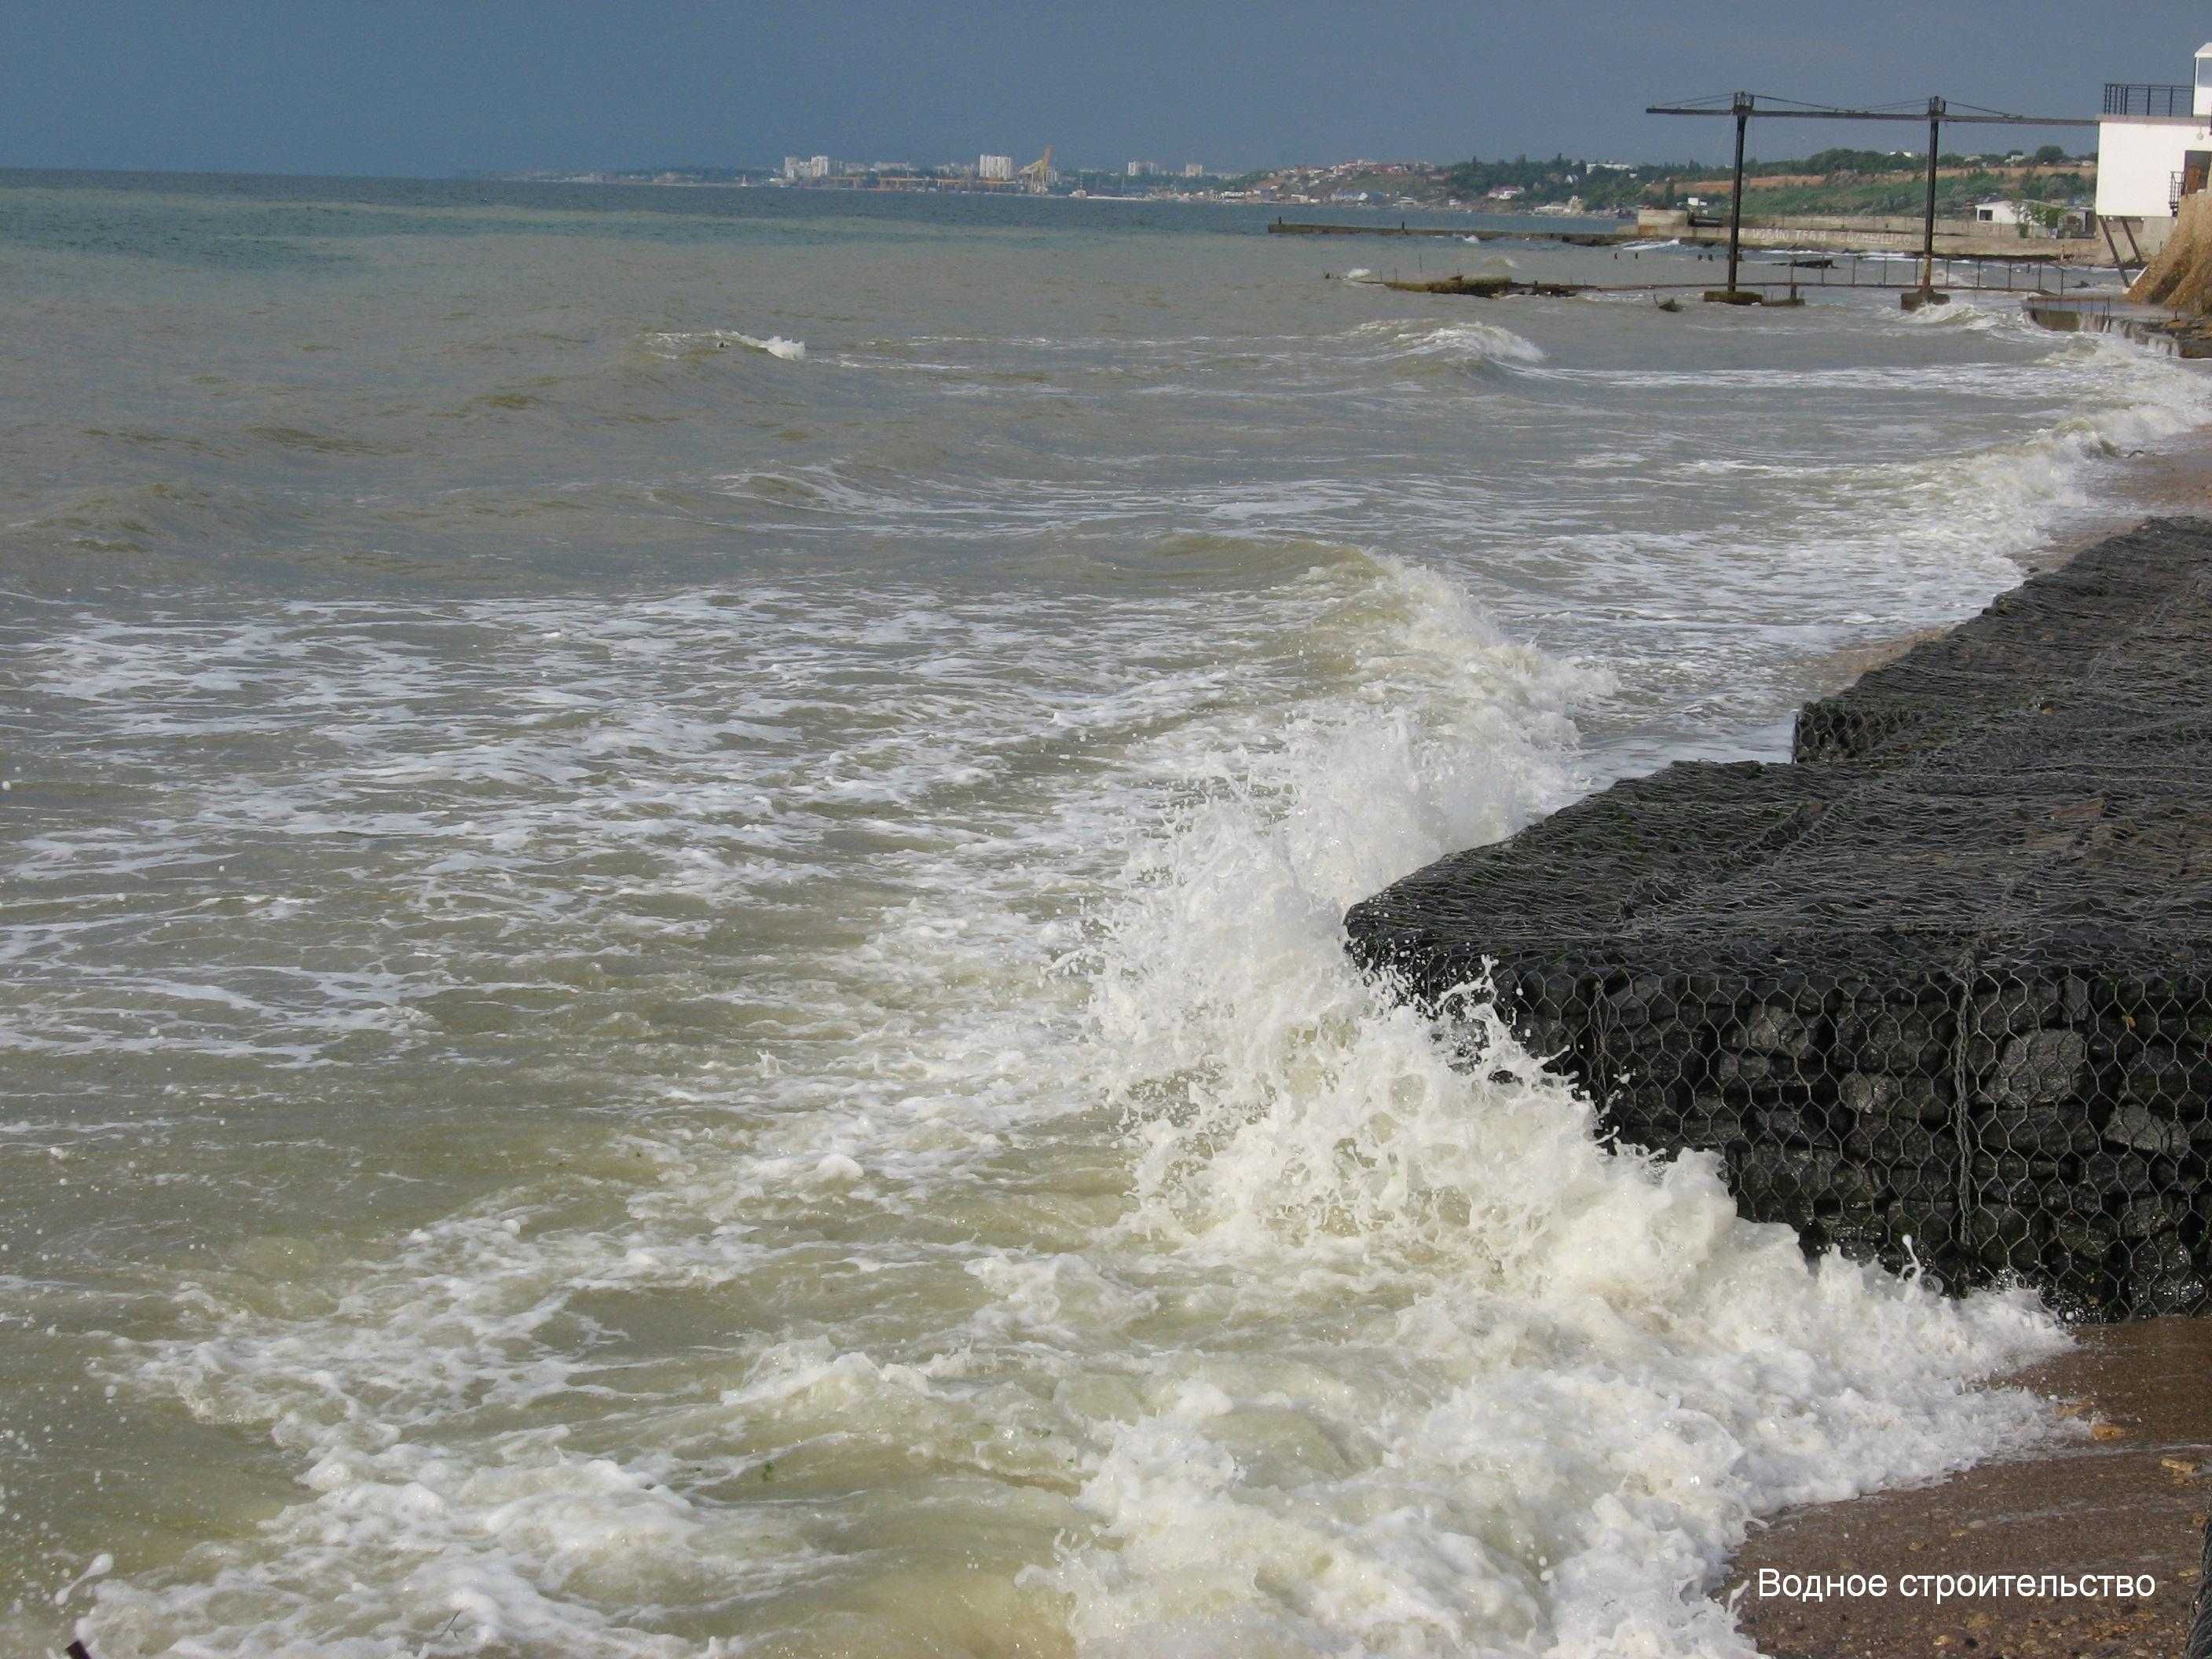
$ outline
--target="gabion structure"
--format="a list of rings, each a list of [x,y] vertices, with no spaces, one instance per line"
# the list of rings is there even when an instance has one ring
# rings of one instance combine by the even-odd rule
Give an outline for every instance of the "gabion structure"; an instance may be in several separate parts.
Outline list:
[[[1790,764],[1682,764],[1610,788],[1500,843],[1443,859],[1356,907],[1347,919],[1354,953],[1425,1001],[1487,975],[1499,1011],[1536,1051],[1585,1084],[1624,1142],[1718,1152],[1747,1215],[1795,1224],[1808,1245],[1921,1265],[1953,1289],[2008,1276],[2033,1284],[2078,1319],[2205,1312],[2212,1295],[2212,522],[2164,519],[2102,544],[1999,599],[1979,617],[1801,712]]]

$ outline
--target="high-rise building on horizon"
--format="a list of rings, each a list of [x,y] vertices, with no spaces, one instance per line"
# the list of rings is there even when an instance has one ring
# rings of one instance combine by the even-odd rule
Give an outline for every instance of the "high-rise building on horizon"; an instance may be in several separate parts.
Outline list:
[[[1010,182],[1014,175],[1014,165],[1012,156],[1005,155],[985,154],[979,156],[976,176],[981,180]]]

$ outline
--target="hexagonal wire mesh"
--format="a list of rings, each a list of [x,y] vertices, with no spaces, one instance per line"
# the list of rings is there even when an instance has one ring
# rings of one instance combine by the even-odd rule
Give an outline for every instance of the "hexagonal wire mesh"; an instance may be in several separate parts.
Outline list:
[[[1525,1042],[1589,1086],[1610,1129],[1629,1143],[1717,1152],[1747,1215],[1795,1224],[1808,1245],[1919,1265],[1955,1288],[2011,1275],[2038,1285],[2072,1316],[2099,1319],[2206,1310],[2212,1250],[2212,523],[2168,520],[2106,543],[1997,601],[1984,615],[1801,712],[1790,765],[1682,765],[1615,786],[1499,844],[1444,859],[1355,908],[1347,921],[1356,954],[1431,1003],[1479,979]]]
[[[1609,971],[1497,976],[1499,1005],[1538,1051],[1560,1054],[1591,1085],[1613,1133],[1633,1144],[1720,1154],[1747,1216],[1794,1224],[1808,1245],[1920,1265],[1955,1286],[2012,1274],[2043,1286],[2065,1312],[2087,1318],[2199,1311],[2207,1298],[2204,1101],[2212,1086],[2202,1056],[2212,1023],[2205,977],[2127,978],[1983,965],[1881,987],[1826,974],[1754,976]]]

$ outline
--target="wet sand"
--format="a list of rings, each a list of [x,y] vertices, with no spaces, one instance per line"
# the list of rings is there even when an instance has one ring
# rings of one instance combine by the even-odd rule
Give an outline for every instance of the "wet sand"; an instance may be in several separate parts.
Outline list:
[[[1978,1659],[2179,1655],[2191,1620],[2212,1484],[2212,1320],[2165,1319],[2087,1329],[2075,1350],[2017,1379],[2060,1403],[2066,1438],[2036,1455],[1981,1466],[1934,1485],[1789,1513],[1752,1537],[1734,1563],[1723,1595],[1736,1595],[1741,1626],[1772,1659],[1843,1659],[1843,1656],[1972,1655]],[[2157,1583],[2150,1597],[1907,1599],[1899,1595],[1808,1602],[1757,1594],[1761,1568],[1785,1574],[1883,1574],[1893,1587],[1902,1576],[1938,1573],[2150,1574]]]

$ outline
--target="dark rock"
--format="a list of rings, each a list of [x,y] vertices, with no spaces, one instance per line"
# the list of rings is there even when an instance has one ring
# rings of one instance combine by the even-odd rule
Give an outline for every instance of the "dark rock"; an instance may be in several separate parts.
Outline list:
[[[2186,1217],[2186,1208],[2179,1200],[2163,1196],[2152,1196],[2130,1200],[2119,1212],[2117,1224],[2122,1237],[2132,1239],[2148,1238],[2177,1228]]]
[[[2063,1030],[2033,1031],[2010,1039],[2002,1048],[1995,1074],[1984,1091],[1986,1097],[1997,1103],[2015,1106],[2038,1106],[2073,1098],[2079,1094],[2087,1074],[2087,1042],[2078,1031]]]
[[[2139,1279],[2131,1275],[2129,1283],[2130,1309],[2137,1316],[2150,1317],[2195,1315],[2203,1310],[2208,1297],[2205,1280],[2195,1274],[2153,1275]]]
[[[1885,1166],[1919,1167],[1936,1164],[1948,1170],[1956,1160],[1958,1150],[1954,1138],[1916,1122],[1869,1119],[1855,1124],[1844,1136],[1844,1148],[1853,1155]]]
[[[1856,1008],[1837,1021],[1835,1050],[1855,1066],[1873,1073],[1925,1073],[1948,1068],[1948,1018],[1915,1005],[1877,1006]]]
[[[2041,1253],[2036,1218],[2028,1212],[2009,1205],[1989,1205],[1973,1210],[1966,1218],[1966,1243],[1978,1260],[1992,1270],[2030,1272],[2040,1265]]]
[[[1893,1243],[1900,1248],[1909,1243],[1914,1255],[1924,1261],[1932,1261],[1952,1249],[1959,1239],[1958,1210],[1948,1202],[1900,1200],[1891,1201],[1883,1212],[1886,1229]]]
[[[1918,1166],[1895,1166],[1880,1173],[1879,1178],[1887,1189],[1902,1201],[1954,1203],[1959,1189],[1958,1171],[1955,1165],[1924,1164]]]
[[[1694,1149],[1718,1150],[1748,1142],[1751,1137],[1744,1114],[1720,1101],[1700,1097],[1680,1118],[1680,1132],[1683,1145]]]
[[[2169,1231],[2129,1245],[2129,1270],[2132,1277],[2167,1277],[2187,1273],[2195,1268],[2190,1251],[2179,1235]]]
[[[2013,984],[1972,996],[1967,1006],[1967,1029],[1969,1033],[2000,1037],[2022,1034],[2053,1022],[2059,1011],[2060,990],[2055,983]]]
[[[2103,1127],[2100,1137],[2106,1145],[2134,1149],[2149,1154],[2178,1157],[2189,1152],[2190,1131],[2186,1125],[2157,1115],[2142,1105],[2130,1104],[2117,1109]]]
[[[2074,1105],[2040,1106],[1991,1110],[1978,1125],[1979,1144],[1994,1152],[2054,1158],[2069,1152],[2088,1153],[2096,1150],[2097,1133]]]
[[[2064,1214],[2055,1218],[2052,1225],[2053,1237],[2068,1254],[2094,1264],[2100,1264],[2109,1257],[2118,1235],[2109,1219],[2101,1216]]]
[[[1867,1239],[1869,1190],[1879,1185],[1891,1257],[1914,1222],[1941,1244],[1920,1256],[1950,1285],[2008,1271],[2027,1274],[2073,1314],[2193,1309],[2203,1302],[2207,1266],[2176,1254],[2212,1243],[2212,521],[2160,520],[2084,551],[1942,638],[1926,641],[1800,720],[1808,765],[1682,763],[1613,785],[1497,843],[1448,856],[1354,908],[1346,922],[1353,953],[1429,1008],[1492,960],[1501,997],[1557,1070],[1593,1091],[1617,1125],[1633,1125],[1660,1148],[1701,1144],[1721,1153],[1747,1212],[1793,1220],[1810,1245]]]
[[[2129,1101],[2156,1106],[2172,1116],[2185,1115],[2199,1121],[2205,1120],[2208,1093],[2212,1095],[2212,1070],[2201,1055],[2193,1060],[2166,1044],[2152,1044],[2131,1054],[2126,1062],[2121,1086]]]
[[[1974,1154],[1968,1167],[1969,1187],[1978,1201],[2010,1204],[2030,1209],[2064,1208],[2070,1186],[2056,1160],[1984,1150]]]
[[[1721,1084],[1739,1083],[1750,1084],[1767,1081],[1778,1075],[1778,1063],[1773,1057],[1763,1053],[1747,1053],[1724,1048],[1712,1060],[1712,1076]]]
[[[1821,1148],[1786,1147],[1754,1144],[1743,1160],[1738,1177],[1745,1194],[1761,1200],[1764,1212],[1832,1202],[1848,1208],[1872,1210],[1877,1194],[1870,1172],[1837,1152]]]
[[[1815,1024],[1788,1004],[1763,1003],[1723,1035],[1723,1052],[1732,1049],[1779,1055],[1798,1060],[1810,1060],[1818,1050]]]
[[[1841,1080],[1840,1098],[1845,1107],[1860,1115],[1917,1121],[1930,1124],[1942,1123],[1950,1116],[1951,1108],[1936,1083],[1929,1078],[1852,1072]]]
[[[2133,1196],[2153,1191],[2156,1175],[2148,1159],[2135,1152],[2100,1152],[2081,1159],[2079,1183],[2090,1191]]]

